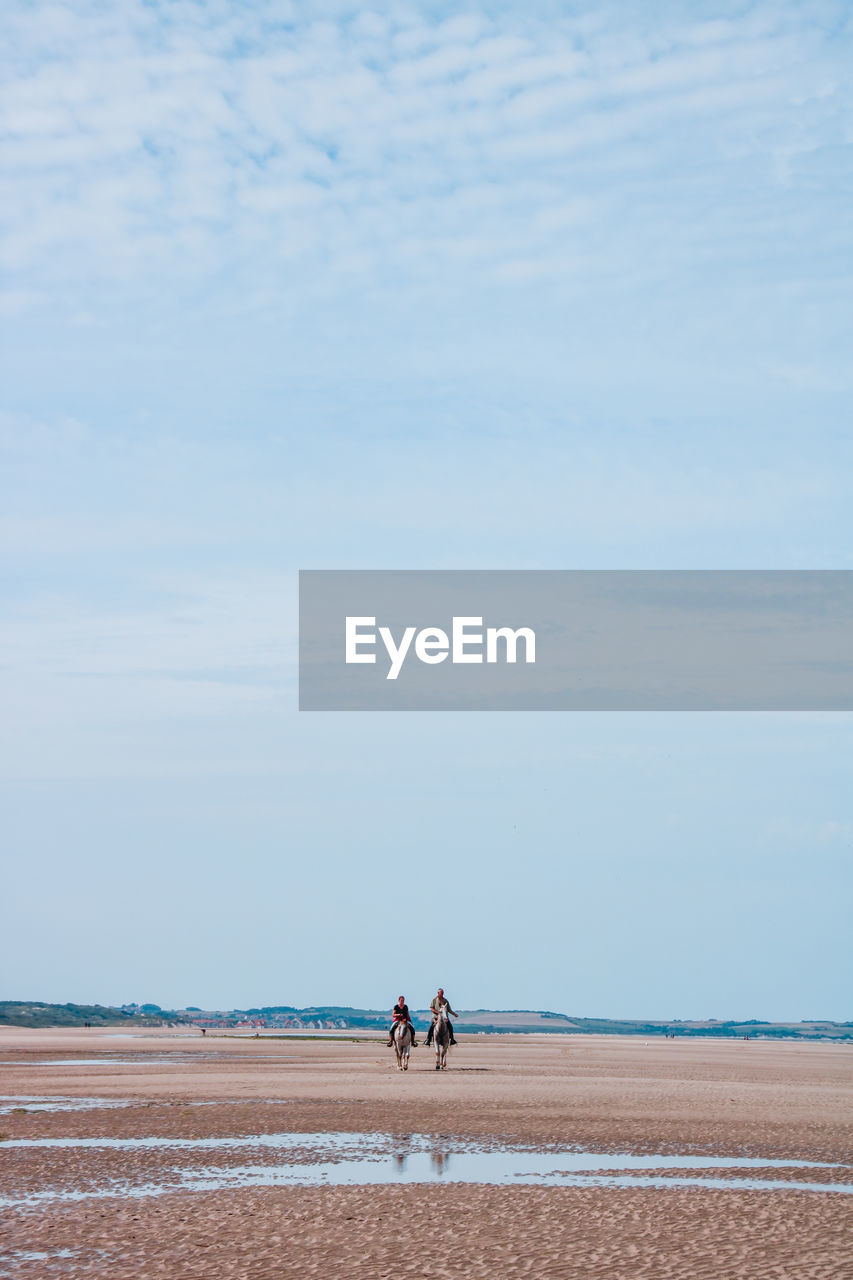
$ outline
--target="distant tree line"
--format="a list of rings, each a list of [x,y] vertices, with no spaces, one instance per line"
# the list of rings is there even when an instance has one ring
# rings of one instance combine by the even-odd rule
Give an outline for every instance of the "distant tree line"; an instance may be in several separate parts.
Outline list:
[[[158,1004],[127,1005],[121,1008],[99,1005],[59,1004],[31,1001],[0,1001],[0,1025],[27,1027],[141,1026],[192,1025],[214,1018],[227,1025],[246,1019],[261,1020],[272,1029],[285,1027],[290,1020],[297,1024],[342,1027],[354,1030],[380,1030],[389,1026],[390,1010],[358,1009],[345,1006],[272,1006],[224,1011],[204,1011],[195,1007],[177,1011],[164,1010]],[[770,1023],[754,1019],[741,1021],[695,1020],[648,1021],[582,1018],[545,1011],[500,1011],[478,1010],[469,1014],[469,1022],[462,1011],[455,1025],[459,1032],[471,1034],[526,1034],[534,1031],[555,1035],[578,1034],[610,1034],[676,1037],[807,1039],[827,1039],[853,1042],[853,1022],[807,1021],[796,1023]],[[413,1021],[420,1030],[428,1026],[429,1016],[412,1011]],[[524,1014],[529,1013],[531,1022],[524,1024]]]

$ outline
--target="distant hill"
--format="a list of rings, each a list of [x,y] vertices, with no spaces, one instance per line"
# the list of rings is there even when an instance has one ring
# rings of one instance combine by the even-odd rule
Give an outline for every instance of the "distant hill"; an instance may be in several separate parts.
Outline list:
[[[16,1001],[0,1002],[0,1024],[24,1027],[192,1025],[217,1030],[277,1030],[283,1033],[316,1030],[360,1031],[385,1029],[389,1025],[390,1011],[351,1008],[346,1006],[268,1006],[237,1010],[165,1010],[154,1004],[115,1007]],[[576,1017],[550,1011],[508,1010],[461,1010],[454,1027],[462,1034],[610,1034],[652,1036],[783,1039],[853,1041],[853,1022],[813,1021],[778,1023],[760,1021],[672,1020],[619,1020]],[[416,1026],[425,1030],[431,1017],[426,1009],[411,1012]]]
[[[757,1021],[675,1020],[669,1021],[600,1019],[577,1017],[546,1011],[479,1011],[460,1011],[456,1026],[460,1032],[583,1034],[605,1034],[690,1037],[703,1036],[738,1038],[748,1035],[752,1038],[825,1039],[853,1041],[853,1023],[818,1021],[794,1023],[774,1023]]]
[[[160,1026],[178,1022],[189,1022],[190,1018],[185,1015],[162,1010],[159,1006],[150,1004],[127,1006],[120,1008],[98,1005],[58,1004],[30,1001],[0,1001],[0,1026],[37,1027],[81,1027],[88,1024],[92,1026]]]

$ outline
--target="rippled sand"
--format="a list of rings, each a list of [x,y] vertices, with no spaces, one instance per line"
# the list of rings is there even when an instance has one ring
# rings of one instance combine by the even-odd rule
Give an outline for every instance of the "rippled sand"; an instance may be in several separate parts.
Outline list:
[[[393,1069],[393,1054],[378,1042],[235,1040],[164,1032],[119,1039],[100,1033],[0,1030],[0,1092],[23,1101],[0,1116],[0,1131],[10,1139],[66,1137],[236,1137],[287,1132],[388,1134],[404,1151],[408,1134],[427,1135],[438,1153],[468,1142],[583,1147],[591,1150],[819,1161],[849,1166],[853,1160],[853,1048],[820,1044],[654,1041],[610,1038],[464,1037],[445,1074],[435,1074],[429,1054],[418,1048],[406,1076]],[[388,1276],[499,1277],[716,1277],[841,1280],[852,1273],[853,1197],[833,1192],[685,1188],[491,1186],[448,1184],[329,1187],[276,1186],[89,1199],[4,1211],[0,1225],[0,1275],[29,1278],[57,1276],[216,1278],[323,1276],[379,1279]],[[169,1172],[211,1165],[211,1151],[182,1148],[31,1148],[0,1145],[0,1195],[14,1196],[34,1190],[94,1192],[167,1183]],[[80,1110],[42,1107],[51,1097],[84,1101]],[[217,1166],[247,1156],[217,1150]],[[800,1170],[797,1180],[822,1177],[821,1170]],[[280,1159],[273,1147],[261,1159]]]

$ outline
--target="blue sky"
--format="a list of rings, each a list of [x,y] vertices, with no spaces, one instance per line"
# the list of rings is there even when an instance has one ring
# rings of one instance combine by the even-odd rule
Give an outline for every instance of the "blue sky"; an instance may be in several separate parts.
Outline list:
[[[850,8],[844,4],[523,6],[13,3],[0,73],[0,541],[3,551],[0,766],[10,901],[27,906],[4,921],[0,967],[8,997],[207,1004],[424,1001],[441,981],[462,1006],[533,1006],[600,1015],[850,1017],[851,717],[839,716],[299,716],[295,710],[296,572],[299,568],[852,568]],[[414,923],[403,958],[394,958],[386,926],[397,897]],[[447,898],[454,923],[438,946],[437,903]]]

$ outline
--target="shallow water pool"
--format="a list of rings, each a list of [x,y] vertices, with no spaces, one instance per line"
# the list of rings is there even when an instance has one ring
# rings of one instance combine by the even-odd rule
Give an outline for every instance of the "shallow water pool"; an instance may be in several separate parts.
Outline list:
[[[284,1185],[327,1186],[450,1183],[576,1187],[698,1187],[715,1189],[853,1194],[852,1168],[824,1162],[737,1156],[620,1153],[572,1149],[542,1151],[509,1145],[443,1141],[422,1133],[403,1138],[392,1134],[324,1132],[320,1133],[275,1133],[234,1137],[176,1138],[167,1137],[18,1139],[0,1144],[0,1168],[3,1151],[49,1150],[172,1151],[282,1151],[282,1160],[275,1163],[166,1168],[153,1180],[147,1170],[144,1183],[115,1177],[83,1190],[42,1188],[0,1198],[0,1206],[19,1207],[63,1200],[156,1196],[178,1191],[191,1192]],[[822,1171],[823,1176],[797,1179],[798,1170]]]

